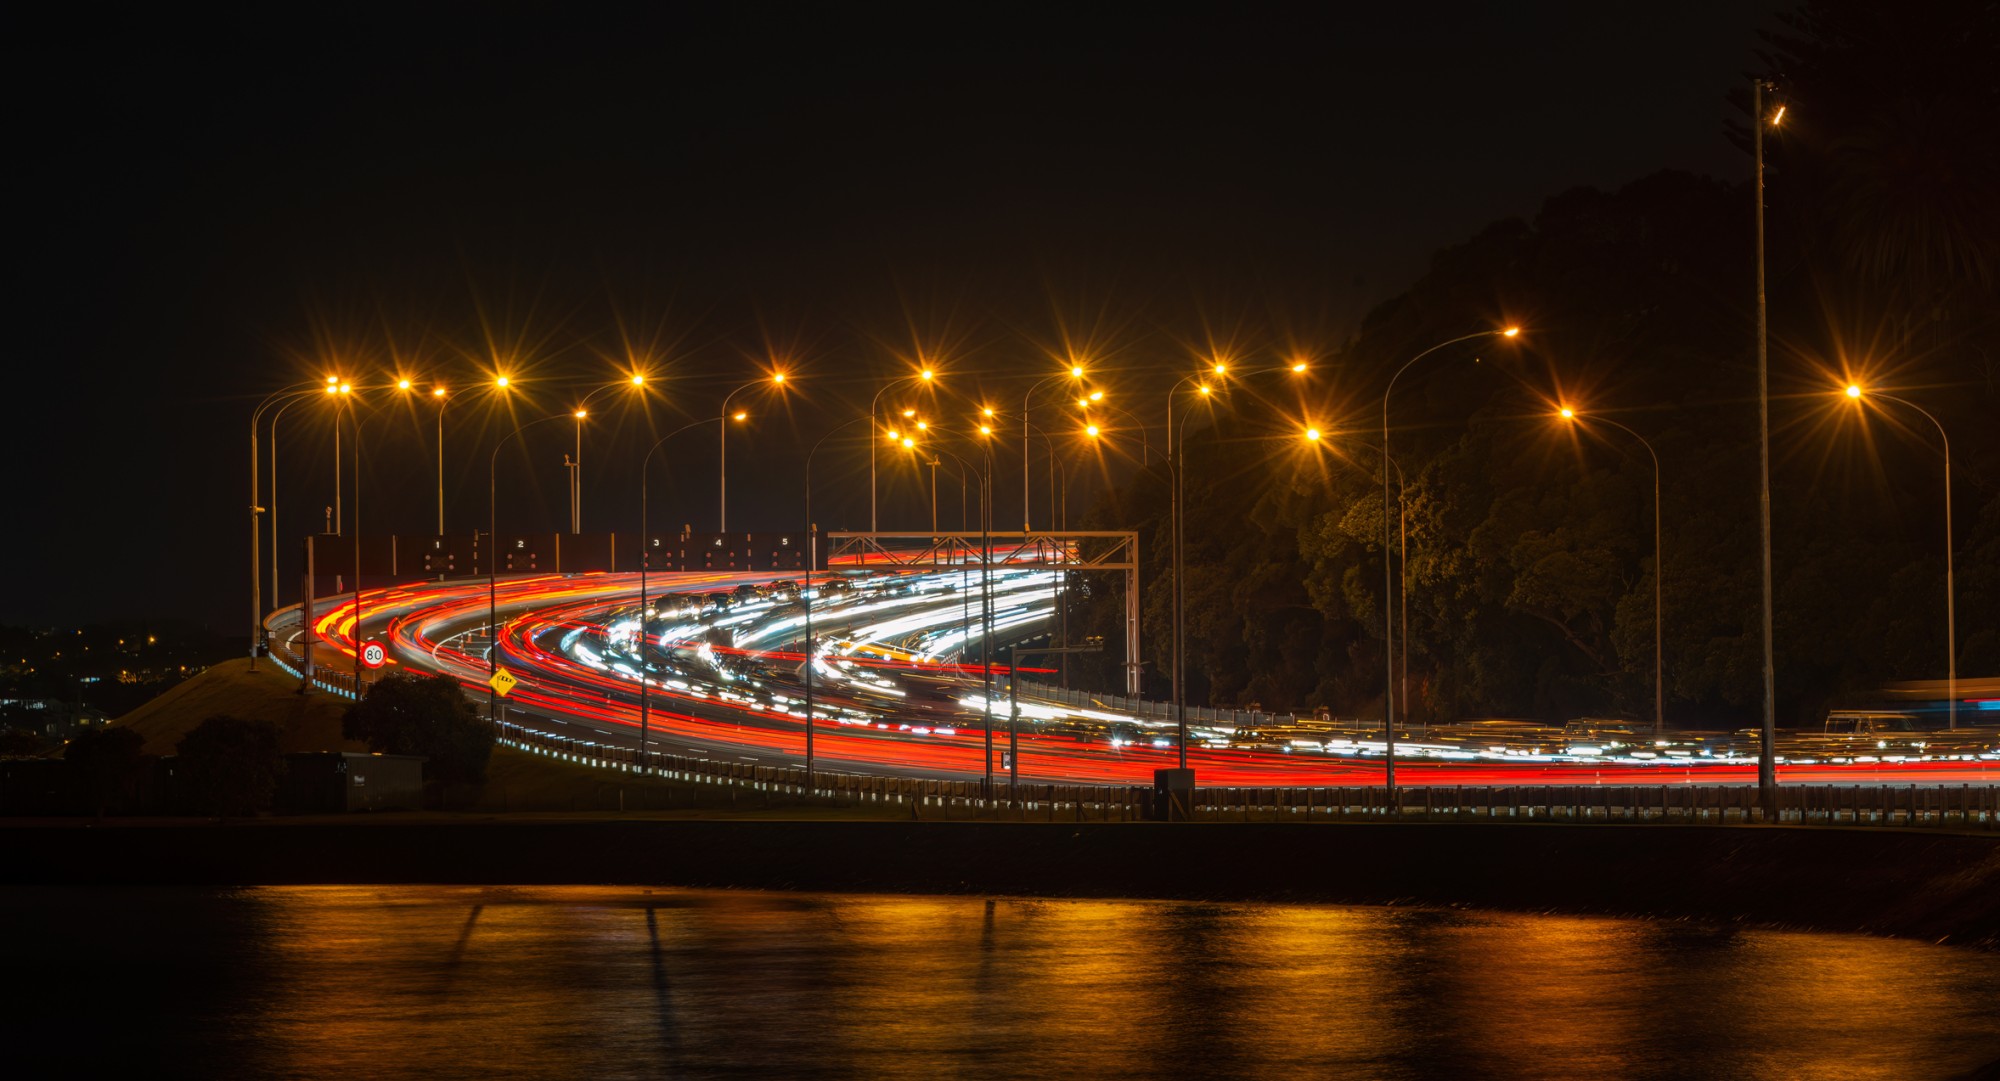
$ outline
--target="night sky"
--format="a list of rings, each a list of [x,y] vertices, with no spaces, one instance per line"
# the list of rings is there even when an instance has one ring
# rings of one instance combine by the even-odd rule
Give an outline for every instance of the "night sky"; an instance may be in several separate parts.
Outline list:
[[[520,420],[557,411],[643,354],[658,382],[654,428],[713,412],[719,394],[777,359],[793,372],[799,392],[731,447],[732,526],[795,527],[799,441],[840,421],[917,355],[934,358],[957,391],[1008,401],[1067,354],[1123,370],[1110,385],[1151,388],[1135,371],[1179,372],[1206,343],[1331,354],[1370,308],[1410,283],[1433,251],[1574,185],[1616,186],[1667,166],[1738,179],[1748,164],[1726,141],[1727,104],[1777,3],[1661,5],[1658,11],[1582,3],[1457,10],[1229,5],[1206,15],[1010,6],[790,9],[756,4],[699,12],[460,7],[359,17],[346,8],[130,23],[102,11],[65,23],[8,15],[17,262],[5,448],[11,494],[0,622],[62,625],[120,617],[186,617],[232,631],[246,621],[246,436],[250,409],[265,392],[330,371],[377,383],[396,370],[461,386],[501,361],[525,385]],[[364,473],[369,528],[428,533],[433,517],[430,427],[381,412]],[[644,420],[610,414],[587,450],[585,529],[635,528],[632,469]],[[316,526],[329,493],[326,425],[302,407],[286,417],[281,525],[289,538]],[[502,422],[466,396],[449,419],[451,529],[485,521],[486,453]],[[566,526],[560,447],[551,441],[518,460],[502,529]],[[663,520],[713,527],[713,438],[677,452]],[[822,526],[860,526],[866,515],[852,456],[828,472]],[[914,486],[899,478],[900,525],[918,526]]]

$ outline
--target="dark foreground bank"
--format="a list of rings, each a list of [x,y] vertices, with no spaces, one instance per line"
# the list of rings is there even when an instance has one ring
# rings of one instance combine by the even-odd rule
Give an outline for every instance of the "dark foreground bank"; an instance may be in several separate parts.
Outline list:
[[[222,824],[0,824],[0,884],[237,885],[412,883],[485,884],[626,884],[802,890],[1443,905],[1742,921],[1833,931],[1858,931],[2000,948],[2000,837],[1908,831],[1715,827],[1402,824],[1080,824],[793,821],[436,819]]]

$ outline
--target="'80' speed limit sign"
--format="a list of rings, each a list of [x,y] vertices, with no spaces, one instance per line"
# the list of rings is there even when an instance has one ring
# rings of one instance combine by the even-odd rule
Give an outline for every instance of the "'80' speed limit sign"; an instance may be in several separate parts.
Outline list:
[[[363,666],[369,669],[380,669],[387,660],[385,647],[378,641],[371,640],[363,644],[360,653],[360,661]]]

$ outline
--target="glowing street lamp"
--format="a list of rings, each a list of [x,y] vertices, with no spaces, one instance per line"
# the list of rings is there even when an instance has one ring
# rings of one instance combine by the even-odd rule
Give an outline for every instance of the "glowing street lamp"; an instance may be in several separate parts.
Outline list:
[[[577,422],[575,433],[574,456],[566,459],[565,464],[571,473],[572,535],[580,534],[581,518],[581,448],[582,422],[590,402],[602,394],[615,389],[624,388],[643,393],[645,381],[643,373],[634,373],[626,379],[602,385],[585,395],[572,414]]]
[[[925,366],[915,373],[890,381],[880,388],[872,398],[868,415],[872,432],[879,430],[878,410],[881,397],[890,390],[905,383],[915,382],[927,386],[935,381],[937,373],[932,367]],[[877,457],[873,438],[870,443],[870,532],[880,529],[877,502]],[[906,417],[913,414],[914,410],[905,413]]]
[[[1930,422],[1939,435],[1942,447],[1945,497],[1945,515],[1947,616],[1946,620],[1948,663],[1949,727],[1956,730],[1959,701],[1956,673],[1954,550],[1952,523],[1952,506],[1950,448],[1948,436],[1941,423],[1932,413],[1915,403],[1899,397],[1878,392],[1866,392],[1859,384],[1851,383],[1843,390],[1848,399],[1859,404],[1865,399],[1890,402],[1914,411]]]
[[[1765,94],[1776,86],[1764,77],[1753,77],[1752,110],[1754,197],[1756,348],[1757,352],[1760,462],[1761,628],[1764,705],[1759,738],[1759,800],[1766,823],[1777,821],[1779,811],[1775,759],[1775,664],[1773,618],[1773,578],[1771,502],[1767,300],[1766,295],[1764,166]],[[1784,118],[1783,105],[1768,120],[1773,129]]]
[[[304,381],[266,396],[253,411],[250,426],[250,499],[248,507],[252,524],[250,572],[252,587],[253,624],[249,650],[251,670],[255,671],[256,657],[267,646],[263,630],[263,599],[261,595],[260,540],[261,519],[267,509],[259,504],[260,484],[258,473],[258,439],[263,413],[273,405],[279,405],[280,412],[294,401],[313,395],[320,384],[312,381]],[[275,415],[272,447],[273,463],[272,475],[274,496],[271,507],[273,547],[273,603],[277,598],[276,575],[276,546],[277,528],[275,505]],[[328,376],[324,393],[336,393],[338,377]]]
[[[718,502],[718,533],[727,533],[726,510],[726,454],[728,426],[725,422],[719,427]],[[747,412],[739,411],[731,415],[729,411],[729,403],[738,393],[766,385],[783,391],[786,381],[785,373],[773,372],[765,378],[744,384],[730,391],[723,399],[719,413],[740,422],[747,419]]]
[[[727,425],[723,417],[710,417],[685,424],[657,440],[642,457],[640,484],[640,581],[637,644],[640,720],[638,764],[642,772],[647,768],[647,747],[649,736],[650,706],[647,652],[650,645],[650,618],[648,591],[648,572],[656,547],[649,531],[648,506],[648,478],[650,463],[657,452],[669,441],[685,432],[710,423]],[[808,770],[811,763],[809,733],[808,738]],[[810,698],[810,679],[808,675],[808,698]]]
[[[498,554],[497,529],[497,459],[499,451],[510,441],[531,427],[564,419],[579,419],[580,409],[576,414],[558,413],[532,420],[516,427],[496,442],[489,457],[489,531],[486,546],[479,551],[480,558],[487,564],[489,583],[489,621],[486,629],[489,636],[488,662],[489,676],[489,720],[499,721],[499,692],[493,685],[493,676],[497,674],[500,636],[497,617],[497,576]]]
[[[1170,508],[1172,562],[1174,579],[1172,608],[1173,636],[1172,686],[1177,730],[1177,770],[1187,771],[1187,730],[1185,708],[1184,532],[1185,426],[1188,413],[1177,424],[1174,418],[1174,402],[1182,388],[1192,384],[1200,401],[1213,400],[1213,387],[1199,375],[1187,375],[1175,382],[1166,395],[1166,458],[1172,477]],[[1211,363],[1208,372],[1219,380],[1228,373],[1228,364],[1218,358]]]
[[[1394,372],[1384,390],[1382,409],[1383,550],[1385,570],[1384,611],[1385,617],[1385,686],[1384,709],[1385,749],[1385,782],[1390,800],[1391,813],[1400,813],[1400,806],[1396,802],[1394,708],[1393,703],[1395,687],[1394,652],[1392,648],[1394,613],[1387,600],[1396,587],[1395,563],[1390,556],[1391,454],[1389,413],[1390,397],[1396,382],[1410,367],[1427,356],[1451,345],[1488,337],[1516,338],[1521,330],[1516,325],[1464,335],[1434,345],[1415,355]]]
[[[1047,376],[1032,384],[1023,396],[1022,413],[1022,446],[1021,469],[1023,477],[1023,532],[1032,532],[1030,485],[1032,473],[1030,466],[1031,443],[1030,436],[1031,407],[1033,395],[1043,387],[1053,382],[1066,378],[1074,382],[1081,380],[1085,373],[1085,368],[1081,363],[1074,363],[1064,372]],[[992,416],[990,409],[986,415]]]
[[[1653,465],[1654,477],[1653,516],[1654,520],[1655,636],[1655,717],[1654,735],[1657,739],[1664,731],[1663,630],[1663,564],[1660,463],[1655,449],[1648,440],[1631,428],[1607,417],[1595,416],[1590,420],[1621,430],[1635,439],[1646,449]],[[1585,424],[1572,407],[1563,404],[1556,413],[1564,421],[1573,425]]]

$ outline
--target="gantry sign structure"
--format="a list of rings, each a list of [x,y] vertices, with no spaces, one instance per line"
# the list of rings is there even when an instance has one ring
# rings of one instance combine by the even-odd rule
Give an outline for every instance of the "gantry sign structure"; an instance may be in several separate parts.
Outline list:
[[[1082,573],[1124,573],[1126,694],[1136,696],[1141,692],[1139,543],[1137,532],[1040,530],[1000,532],[930,532],[828,531],[826,564],[838,569],[860,569],[866,567],[917,567],[973,571],[1033,568]]]

